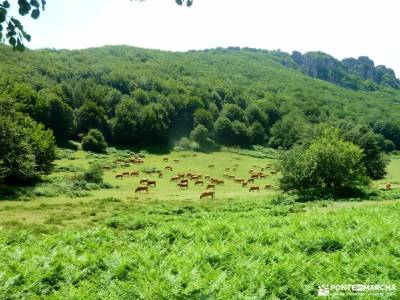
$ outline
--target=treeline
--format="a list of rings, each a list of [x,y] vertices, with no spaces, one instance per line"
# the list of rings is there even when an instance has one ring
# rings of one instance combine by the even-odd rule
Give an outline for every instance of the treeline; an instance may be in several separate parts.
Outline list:
[[[195,143],[199,149],[214,149],[220,145],[247,147],[255,144],[288,149],[297,143],[318,124],[361,126],[374,137],[374,144],[384,151],[400,150],[400,123],[397,118],[400,107],[400,91],[382,86],[374,92],[352,91],[308,77],[277,62],[280,53],[247,49],[222,49],[176,53],[140,49],[129,47],[106,47],[79,51],[53,50],[27,51],[17,54],[5,46],[0,46],[0,99],[11,106],[16,115],[25,117],[36,126],[45,126],[39,130],[46,136],[51,129],[57,142],[61,144],[71,139],[81,140],[92,129],[99,129],[108,144],[143,147],[172,145],[189,146]],[[7,108],[3,116],[18,125],[17,118],[7,116]],[[88,144],[93,144],[93,139],[99,134],[92,132]]]

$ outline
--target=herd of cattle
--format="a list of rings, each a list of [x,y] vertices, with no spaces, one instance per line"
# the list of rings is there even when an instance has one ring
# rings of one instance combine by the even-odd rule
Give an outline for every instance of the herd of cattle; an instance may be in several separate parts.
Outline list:
[[[207,198],[214,198],[216,189],[219,186],[225,186],[225,181],[230,180],[244,188],[248,188],[248,192],[259,192],[261,188],[255,182],[277,174],[277,171],[273,170],[272,164],[270,163],[263,167],[255,165],[248,172],[248,177],[246,178],[239,177],[234,174],[239,166],[239,164],[235,164],[231,167],[224,169],[224,173],[221,175],[223,179],[222,179],[208,175],[199,174],[191,171],[176,173],[175,175],[170,175],[170,182],[176,184],[177,188],[182,189],[189,189],[189,185],[192,184],[195,186],[202,186],[206,188],[200,195],[200,199]],[[147,178],[139,180],[139,185],[135,188],[135,193],[148,193],[150,188],[158,186],[156,180]],[[157,173],[158,178],[163,178],[166,172],[170,173],[174,172],[174,166],[167,164],[161,172],[161,170],[145,171],[146,174]],[[115,179],[122,179],[126,177],[140,177],[140,170],[135,170],[130,172],[125,172],[115,175]],[[125,163],[125,166],[131,163],[138,165],[144,164],[144,158],[134,157],[126,161],[122,160],[115,161]],[[271,184],[265,184],[260,186],[265,189],[271,189],[273,188]],[[169,163],[170,159],[166,157],[162,159],[164,163]],[[207,166],[210,170],[215,169],[215,165],[211,164]],[[179,164],[181,160],[176,159],[172,160],[175,164]],[[197,154],[193,154],[192,157],[197,157]]]

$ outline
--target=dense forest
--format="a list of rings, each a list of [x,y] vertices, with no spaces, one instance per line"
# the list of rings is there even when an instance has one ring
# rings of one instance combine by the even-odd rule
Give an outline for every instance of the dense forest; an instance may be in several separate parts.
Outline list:
[[[29,178],[31,167],[22,168],[17,164],[31,164],[36,172],[46,170],[54,156],[53,144],[63,145],[69,140],[85,141],[85,145],[94,145],[92,149],[105,149],[95,146],[97,138],[103,146],[107,144],[136,147],[163,146],[193,147],[197,149],[217,149],[219,145],[245,147],[261,145],[288,150],[306,135],[313,135],[319,126],[326,125],[342,129],[344,135],[360,146],[367,143],[360,136],[373,136],[373,146],[388,152],[400,148],[400,123],[398,119],[400,108],[400,85],[392,70],[382,66],[376,67],[368,58],[348,59],[340,62],[323,53],[289,54],[279,51],[271,51],[243,48],[214,49],[181,53],[142,49],[125,46],[112,46],[82,50],[45,50],[14,52],[9,46],[0,46],[0,116],[2,120],[0,180],[25,177]],[[11,155],[22,158],[12,163]]]

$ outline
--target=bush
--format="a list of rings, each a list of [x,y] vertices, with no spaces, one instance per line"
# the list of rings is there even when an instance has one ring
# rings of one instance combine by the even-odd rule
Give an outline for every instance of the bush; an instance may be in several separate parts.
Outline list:
[[[99,184],[103,183],[103,177],[104,173],[102,167],[98,164],[94,164],[90,166],[88,170],[83,173],[83,180],[89,183],[92,183]]]
[[[99,130],[95,129],[91,129],[87,135],[83,138],[82,143],[82,149],[86,151],[89,151],[103,153],[105,152],[107,147],[107,143],[106,143],[103,135]]]
[[[338,131],[325,131],[322,137],[318,138],[310,144],[306,146],[296,146],[285,154],[281,166],[282,175],[281,182],[281,186],[285,191],[294,190],[298,192],[301,196],[308,198],[312,198],[320,196],[349,196],[343,192],[352,193],[368,185],[370,181],[367,175],[366,169],[363,162],[363,153],[360,148],[352,143],[343,141],[339,136]]]

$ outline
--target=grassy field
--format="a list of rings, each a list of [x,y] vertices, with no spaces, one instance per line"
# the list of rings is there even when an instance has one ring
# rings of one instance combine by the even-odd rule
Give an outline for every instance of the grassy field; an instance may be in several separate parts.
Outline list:
[[[400,159],[393,155],[387,179],[373,184],[378,189],[388,180],[394,184],[394,191],[379,191],[369,199],[353,199],[345,201],[317,201],[299,204],[292,196],[281,194],[277,187],[279,173],[254,182],[262,190],[253,193],[226,178],[224,186],[217,186],[215,199],[198,199],[205,187],[190,186],[188,190],[181,190],[169,179],[178,172],[189,172],[221,178],[226,169],[238,164],[237,171],[231,173],[238,177],[248,178],[248,171],[277,163],[273,158],[261,158],[235,153],[194,154],[187,152],[177,152],[166,155],[145,155],[143,166],[119,167],[114,160],[131,156],[125,151],[112,151],[106,156],[63,150],[56,164],[55,171],[34,189],[21,190],[19,195],[0,201],[0,299],[40,298],[63,299],[316,299],[318,286],[325,284],[397,284],[397,291],[371,295],[366,293],[335,295],[347,299],[400,299],[400,207],[398,187],[400,180]],[[112,168],[105,172],[105,182],[111,185],[106,189],[81,189],[70,185],[70,179],[96,162]],[[115,179],[116,174],[137,169],[142,171],[154,168],[163,170],[164,176],[161,180],[157,174]],[[140,178],[154,178],[158,184],[147,194],[134,194]],[[166,165],[172,165],[174,172],[164,171]],[[265,184],[271,184],[273,189],[262,189]],[[170,162],[162,162],[166,156]]]

